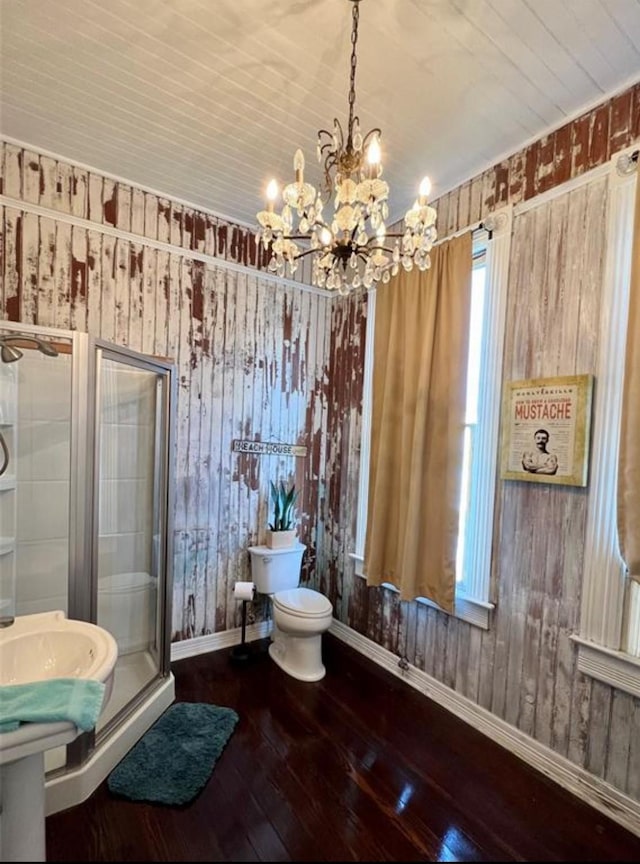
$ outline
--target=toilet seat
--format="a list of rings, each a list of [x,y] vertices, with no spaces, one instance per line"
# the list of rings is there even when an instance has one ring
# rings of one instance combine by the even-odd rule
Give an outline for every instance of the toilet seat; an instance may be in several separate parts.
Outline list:
[[[278,592],[273,596],[273,605],[290,616],[306,618],[320,618],[332,613],[333,609],[331,602],[324,595],[317,591],[303,587],[299,587]]]

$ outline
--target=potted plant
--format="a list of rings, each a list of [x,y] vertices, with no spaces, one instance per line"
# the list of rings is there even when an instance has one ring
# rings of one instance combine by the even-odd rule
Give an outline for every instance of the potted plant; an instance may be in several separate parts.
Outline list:
[[[271,480],[271,497],[273,505],[273,518],[269,525],[269,529],[266,534],[266,545],[270,548],[282,548],[294,545],[296,532],[293,526],[293,508],[298,495],[294,483],[287,489],[283,481],[277,485]]]

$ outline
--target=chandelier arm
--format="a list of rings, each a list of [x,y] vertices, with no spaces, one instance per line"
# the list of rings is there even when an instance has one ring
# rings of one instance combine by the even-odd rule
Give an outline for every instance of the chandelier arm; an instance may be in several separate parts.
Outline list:
[[[335,133],[325,129],[318,130],[318,137],[325,135],[330,140],[323,144],[321,150],[323,150],[329,147],[333,146],[333,140]],[[338,118],[334,116],[334,128],[339,134],[339,139],[338,144],[341,149],[344,145],[344,132]]]
[[[374,246],[369,246],[363,247],[368,253],[372,251],[379,250],[388,252],[393,253],[394,249],[381,245]]]
[[[372,137],[375,135],[379,138],[382,136],[381,129],[376,127],[372,129],[364,136],[363,141],[362,150],[366,152],[367,145]]]
[[[327,156],[325,162],[325,166],[324,170],[326,175],[337,163],[337,157],[334,151],[331,151]]]
[[[294,260],[298,260],[310,254],[314,253],[318,253],[322,250],[318,249],[315,249],[311,248],[303,252],[301,252],[294,256]]]

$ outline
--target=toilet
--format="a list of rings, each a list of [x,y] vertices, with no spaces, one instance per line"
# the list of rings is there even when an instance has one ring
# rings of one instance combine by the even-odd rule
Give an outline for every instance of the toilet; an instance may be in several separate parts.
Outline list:
[[[322,679],[326,671],[322,661],[321,646],[322,633],[329,629],[333,615],[332,603],[320,592],[299,585],[302,559],[306,546],[299,542],[290,547],[275,550],[266,546],[248,547],[251,558],[251,575],[257,592],[271,596],[273,622],[272,641],[269,647],[269,654],[276,664],[288,674],[299,680],[311,682]]]

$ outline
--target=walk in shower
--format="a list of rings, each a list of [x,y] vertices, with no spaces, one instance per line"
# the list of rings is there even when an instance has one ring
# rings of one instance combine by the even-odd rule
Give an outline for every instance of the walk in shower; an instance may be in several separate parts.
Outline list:
[[[75,332],[0,322],[0,626],[11,626],[12,617],[61,608],[69,617],[94,622],[112,632],[119,646],[112,696],[95,730],[45,755],[48,814],[84,800],[174,699],[174,682],[170,670],[170,638],[172,539],[171,525],[174,380],[174,364]]]

